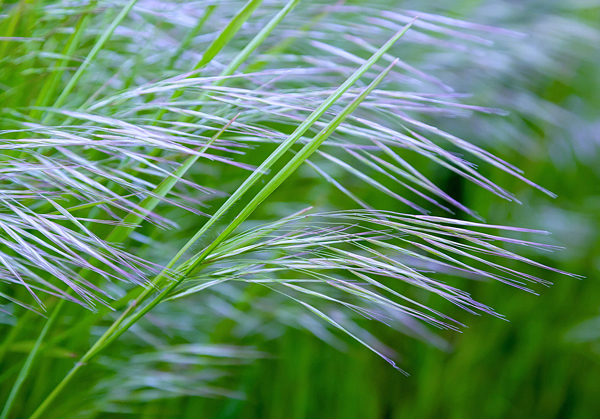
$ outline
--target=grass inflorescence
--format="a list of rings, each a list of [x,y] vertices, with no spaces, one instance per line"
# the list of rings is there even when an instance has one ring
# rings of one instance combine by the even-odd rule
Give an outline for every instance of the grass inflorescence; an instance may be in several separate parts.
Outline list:
[[[519,248],[554,249],[523,238],[534,230],[486,225],[479,215],[436,184],[429,171],[449,171],[508,201],[518,201],[514,195],[482,174],[476,165],[487,165],[551,195],[549,191],[528,180],[521,170],[482,148],[435,126],[440,118],[503,114],[502,110],[473,104],[423,65],[435,51],[469,54],[472,48],[491,48],[487,35],[517,36],[509,31],[415,12],[308,2],[159,2],[151,0],[68,2],[22,0],[2,6],[0,22],[1,185],[0,192],[0,294],[17,318],[0,344],[0,387],[5,403],[0,417],[58,417],[66,411],[83,416],[142,400],[179,395],[239,395],[216,385],[223,369],[266,355],[250,348],[218,346],[218,331],[257,328],[269,339],[281,333],[280,325],[305,328],[336,347],[344,347],[342,335],[350,336],[395,366],[394,352],[369,333],[359,318],[378,320],[402,332],[441,344],[429,328],[460,330],[463,324],[425,303],[433,295],[475,314],[501,315],[451,283],[452,278],[491,279],[534,293],[528,283],[549,285],[543,279],[519,270],[518,262],[552,270],[519,253]],[[85,370],[94,370],[92,382],[78,390],[96,399],[66,400],[63,395]],[[48,368],[47,358],[55,359],[62,378],[37,383],[38,368]]]

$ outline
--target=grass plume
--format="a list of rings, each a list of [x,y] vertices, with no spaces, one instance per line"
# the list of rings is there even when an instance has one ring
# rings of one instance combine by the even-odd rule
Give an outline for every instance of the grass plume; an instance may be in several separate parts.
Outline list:
[[[427,328],[459,330],[464,324],[423,303],[423,292],[475,314],[501,315],[445,279],[458,277],[497,281],[534,293],[529,284],[550,285],[542,278],[520,271],[519,263],[566,274],[520,254],[516,249],[555,250],[520,237],[540,231],[484,224],[480,216],[431,180],[431,167],[462,177],[501,199],[519,202],[514,195],[478,170],[478,164],[500,172],[552,196],[551,192],[527,179],[523,171],[481,147],[435,126],[439,119],[503,114],[502,110],[469,103],[436,75],[426,73],[419,51],[439,50],[454,54],[468,54],[471,48],[491,48],[487,34],[518,35],[504,30],[417,12],[302,2],[193,3],[132,0],[104,9],[101,2],[19,2],[6,8],[0,22],[1,98],[0,163],[0,297],[17,307],[20,318],[0,347],[0,361],[21,341],[32,341],[27,357],[1,380],[12,380],[0,419],[9,418],[41,355],[83,333],[94,344],[77,350],[79,360],[61,381],[37,393],[36,404],[19,410],[33,418],[49,417],[72,407],[59,396],[92,360],[132,380],[105,379],[89,390],[104,393],[106,403],[123,402],[115,385],[132,397],[152,397],[133,376],[156,373],[156,364],[168,359],[175,369],[196,356],[222,357],[230,362],[262,356],[256,351],[190,342],[174,324],[175,315],[184,317],[189,331],[205,325],[194,309],[184,310],[186,300],[223,304],[235,295],[251,305],[272,304],[283,307],[273,314],[283,324],[293,321],[336,346],[340,330],[395,366],[394,353],[360,325],[360,318],[374,319],[408,334],[439,343]],[[214,376],[198,364],[197,375],[164,374],[156,385],[177,394],[235,396],[234,392],[211,386]],[[117,352],[138,346],[130,338],[134,334],[157,350],[155,355],[139,353],[128,363],[103,357],[109,344]],[[336,199],[324,202],[305,193],[310,182]],[[140,326],[157,312],[152,333]],[[32,328],[23,319],[50,315]],[[159,333],[178,335],[172,344],[163,343]],[[283,205],[281,215],[265,207],[267,202]],[[191,392],[189,381],[199,380],[206,385]],[[235,319],[235,302],[227,312]],[[296,212],[303,204],[317,207]],[[325,322],[316,323],[307,311]],[[32,28],[33,15],[40,24]]]

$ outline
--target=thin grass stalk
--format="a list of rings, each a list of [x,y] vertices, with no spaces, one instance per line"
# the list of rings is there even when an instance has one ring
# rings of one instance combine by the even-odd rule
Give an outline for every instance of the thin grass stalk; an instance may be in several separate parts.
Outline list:
[[[151,212],[161,200],[157,196],[166,196],[169,192],[181,178],[197,161],[235,120],[236,116],[216,133],[198,152],[193,154],[178,168],[158,185],[150,196],[145,199],[139,206],[147,212]],[[48,332],[67,301],[66,299],[61,299],[54,308],[43,329],[38,337],[34,346],[28,356],[12,388],[8,399],[0,416],[0,419],[5,419],[10,412],[14,399],[29,373],[34,360],[37,356],[40,347]],[[146,218],[136,214],[130,213],[124,220],[124,224],[115,227],[107,237],[107,241],[120,243],[125,241],[134,230]]]
[[[316,109],[307,117],[285,141],[281,143],[273,153],[254,171],[205,224],[190,240],[179,252],[174,259],[177,260],[211,228],[220,218],[224,214],[259,180],[261,176],[269,170],[271,166],[277,162],[328,109],[367,71],[371,68],[380,57],[409,29],[413,22],[411,22],[398,32],[389,40],[358,69]]]
[[[360,104],[371,92],[375,87],[379,85],[396,64],[398,60],[395,60],[358,96],[349,104],[324,128],[292,158],[246,206],[217,238],[214,242],[201,253],[198,258],[193,260],[186,272],[189,273],[200,263],[206,259],[214,249],[239,227],[258,206],[293,173],[296,171],[299,166],[315,152],[318,148],[337,128]]]
[[[284,52],[292,45],[294,41],[300,37],[300,34],[295,36],[290,36],[283,39],[278,43],[270,48],[265,53],[266,56],[279,54]],[[308,22],[298,29],[303,34],[307,33],[316,25],[329,15],[330,11],[323,11]],[[248,73],[256,72],[263,68],[267,63],[266,61],[262,60],[251,64],[244,70]],[[339,0],[335,5],[345,3],[345,0]]]
[[[222,30],[217,37],[213,40],[192,70],[193,71],[198,70],[210,63],[212,60],[235,35],[246,21],[247,21],[262,2],[262,0],[249,0],[236,14]],[[167,110],[163,108],[157,113],[151,125],[156,125],[162,118]],[[171,101],[183,95],[183,90],[176,90],[172,95],[170,99]]]
[[[185,271],[174,281],[154,300],[130,318],[128,322],[122,327],[104,343],[96,348],[84,362],[86,362],[97,353],[119,337],[149,311],[165,298],[195,269],[248,218],[265,199],[269,196],[311,155],[360,104],[385,77],[395,65],[395,60],[358,96],[349,104],[286,164],[271,180],[244,208],[219,236],[197,257],[183,264]]]
[[[314,111],[296,129],[243,183],[189,241],[179,251],[166,266],[164,271],[159,274],[151,283],[158,287],[168,271],[172,269],[178,261],[220,218],[224,214],[259,180],[261,176],[287,152],[291,147],[360,77],[374,65],[377,60],[383,56],[396,41],[405,34],[411,26],[412,22],[400,30],[377,51]],[[153,291],[147,287],[136,299],[126,311],[139,306]],[[121,316],[116,322],[117,324],[125,318]]]
[[[245,46],[243,50],[238,53],[225,69],[220,72],[218,77],[222,77],[211,83],[211,86],[223,86],[227,81],[226,77],[232,75],[241,65],[247,61],[249,57],[267,38],[271,33],[292,10],[296,7],[300,0],[290,0],[282,10],[274,16],[256,36]],[[191,116],[187,118],[181,118],[180,121],[185,122],[189,122],[193,119]],[[203,92],[199,99],[200,101],[210,94]],[[203,105],[194,106],[194,111],[200,111]],[[182,94],[181,90],[179,96]]]
[[[123,320],[117,320],[111,326],[82,357],[32,415],[30,419],[38,419],[81,368],[85,365],[100,351],[119,337],[149,311],[165,298],[220,244],[229,237],[232,232],[286,179],[290,176],[301,163],[323,142],[384,78],[392,68],[395,62],[373,81],[365,91],[354,100],[335,118],[280,171],[242,211],[235,219],[203,253],[191,263],[187,265],[184,272],[157,296],[154,300],[130,317],[129,321],[118,330],[113,331]],[[410,24],[400,31],[385,44],[376,55],[368,61],[369,65],[364,65],[342,86],[346,90],[392,46],[409,28]],[[141,302],[138,298],[130,307],[134,307]],[[257,169],[253,174],[262,173]],[[149,287],[144,293],[150,294]],[[276,151],[270,156],[277,155]],[[323,110],[327,109],[322,104]],[[242,189],[243,185],[237,190]]]
[[[263,0],[250,0],[234,17],[226,28],[221,32],[217,38],[205,52],[200,60],[193,69],[197,70],[201,68],[212,61],[212,60],[233,37],[261,4]]]
[[[221,77],[226,77],[232,75],[248,58],[267,38],[271,33],[292,10],[299,4],[300,0],[290,0],[283,9],[278,12],[248,44],[242,50],[219,75]],[[213,81],[213,86],[221,86],[225,83],[226,79],[224,78]]]
[[[32,349],[29,353],[22,368],[19,373],[15,382],[12,387],[9,395],[2,411],[0,414],[0,419],[7,419],[13,406],[13,404],[18,393],[25,381],[29,373],[36,358],[42,343],[46,335],[54,323],[66,300],[67,299],[61,299],[46,322]]]
[[[57,61],[54,65],[50,75],[46,80],[35,103],[35,107],[43,107],[47,106],[57,90],[61,79],[67,64],[72,58],[75,52],[78,47],[90,21],[93,10],[96,6],[97,1],[93,1],[87,8],[78,22],[73,33],[69,38],[61,53],[64,57]],[[41,115],[42,110],[35,108],[30,113],[30,117],[35,120]]]
[[[138,0],[130,0],[123,8],[102,34],[75,73],[71,78],[54,103],[53,108],[60,108],[63,104],[79,80],[90,64],[101,50],[112,35],[116,29],[129,13]],[[47,124],[51,116],[48,112],[42,121],[42,124]]]
[[[159,286],[168,271],[173,268],[178,261],[220,218],[224,214],[249,190],[272,165],[276,163],[327,110],[370,68],[382,57],[396,41],[406,33],[411,26],[412,22],[399,31],[375,53],[358,69],[314,111],[296,129],[242,184],[203,226],[179,251],[166,266],[164,271],[159,274],[152,282],[154,286]],[[149,288],[144,290],[126,311],[138,307],[153,292]],[[122,316],[115,323],[121,322],[126,317]]]
[[[210,84],[215,87],[224,85],[227,81],[226,77],[235,73],[243,63],[247,61],[249,57],[267,38],[271,33],[281,22],[298,4],[301,0],[290,0],[282,10],[274,16],[256,36],[245,46],[243,50],[238,53],[225,69],[223,69],[218,76],[219,78]],[[180,118],[180,122],[189,122],[193,120],[191,116],[187,118]],[[200,101],[210,94],[203,92],[199,99]],[[193,108],[196,112],[200,111],[203,105],[199,105]]]
[[[171,58],[168,65],[168,69],[172,69],[175,63],[183,53],[190,45],[194,37],[198,35],[208,20],[213,14],[217,7],[216,5],[209,5],[204,12],[203,16],[199,20],[195,27],[190,31],[187,34],[178,47],[176,51]]]
[[[13,37],[15,33],[16,28],[21,16],[26,8],[27,4],[32,2],[29,0],[19,0],[18,4],[13,8],[13,12],[7,20],[6,23],[6,29],[2,36],[9,38]],[[0,59],[3,57],[10,43],[6,42],[4,43],[0,43]]]

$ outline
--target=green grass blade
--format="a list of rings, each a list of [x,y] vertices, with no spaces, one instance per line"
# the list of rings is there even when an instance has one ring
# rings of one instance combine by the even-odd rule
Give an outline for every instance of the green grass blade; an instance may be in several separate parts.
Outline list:
[[[207,222],[180,251],[173,260],[178,260],[201,236],[219,220],[221,216],[225,213],[258,181],[262,175],[288,151],[293,144],[299,140],[302,136],[334,103],[388,50],[410,27],[412,22],[398,32],[387,42],[331,95],[297,127],[295,131],[282,143],[278,147],[242,184]]]
[[[145,199],[139,206],[146,211],[152,211],[160,201],[159,196],[165,197],[169,192],[181,178],[235,120],[236,116],[224,126],[196,153],[191,156],[178,168],[168,177],[163,180],[154,190],[152,195]],[[12,389],[8,400],[0,419],[5,419],[9,412],[15,397],[30,371],[33,361],[36,357],[42,342],[64,304],[65,300],[61,300],[54,309],[50,317],[47,321],[35,344],[19,374],[19,375]],[[116,226],[108,236],[107,241],[112,242],[121,242],[125,241],[138,224],[139,225],[144,219],[144,217],[131,213],[124,219],[124,225]]]
[[[1,22],[6,24],[6,28],[2,36],[8,38],[14,36],[18,23],[27,7],[27,6],[30,1],[24,0],[20,0],[16,6],[11,10],[9,17],[6,22]],[[3,57],[9,44],[8,42],[0,42],[0,58]]]
[[[47,333],[58,316],[59,310],[55,309],[46,322],[32,349],[19,373],[17,378],[11,389],[11,391],[0,415],[0,419],[6,419],[10,413],[15,399],[19,391],[26,379],[36,358],[42,343]],[[62,302],[66,300],[61,300]]]
[[[83,74],[99,52],[104,46],[115,30],[128,14],[137,2],[137,0],[130,0],[124,7],[102,34],[86,57],[84,61],[69,81],[57,99],[54,103],[53,107],[58,108],[62,106],[73,89]],[[43,121],[44,124],[48,122],[51,114],[47,114]]]
[[[192,70],[197,70],[208,64],[236,34],[244,23],[249,19],[252,14],[262,2],[262,0],[249,0],[238,12],[211,43],[206,50],[196,65]],[[166,109],[161,109],[154,118],[153,125],[156,125],[162,118],[166,112]],[[171,97],[171,101],[179,97],[183,94],[183,90],[176,90]]]
[[[208,248],[201,253],[188,269],[191,271],[196,265],[202,261],[223,241],[273,192],[293,173],[297,170],[300,165],[314,153],[318,148],[337,128],[383,80],[388,73],[392,70],[397,61],[394,61],[359,95],[349,104],[325,127],[290,160],[246,206]]]
[[[316,25],[324,19],[330,12],[325,10],[315,17],[308,23],[299,28],[299,35],[286,37],[265,52],[265,56],[275,56],[278,54],[284,53],[301,35],[300,34],[304,34],[308,32]],[[246,68],[245,72],[249,73],[256,72],[263,68],[268,63],[264,59],[251,64]]]
[[[199,239],[210,228],[256,183],[265,172],[287,152],[290,148],[353,84],[381,58],[397,40],[405,34],[412,24],[411,22],[400,30],[391,38],[358,69],[333,93],[304,121],[295,130],[244,182],[229,198],[193,237],[184,245],[167,266],[166,269],[171,269],[177,262]],[[155,285],[162,278],[163,274],[160,274],[155,280]]]
[[[245,207],[228,226],[201,254],[185,265],[185,271],[174,281],[155,299],[131,317],[127,323],[122,327],[104,343],[96,348],[90,357],[117,338],[161,301],[201,263],[224,241],[228,238],[231,233],[279,186],[304,162],[343,121],[347,118],[384,78],[397,62],[393,62],[358,96],[339,113],[328,125],[297,153]]]
[[[245,46],[243,50],[239,52],[224,70],[219,75],[219,77],[226,77],[232,75],[267,38],[271,33],[287,15],[301,0],[290,0],[282,10],[274,16],[256,36]],[[228,79],[222,78],[223,79],[218,79],[211,83],[212,86],[222,86]],[[182,118],[182,122],[189,122],[193,120],[193,117]],[[201,95],[200,100],[209,94],[205,92]],[[194,108],[195,111],[199,111],[202,107],[201,105]]]
[[[220,74],[219,76],[228,76],[233,74],[248,58],[252,52],[256,50],[287,15],[301,0],[290,0],[282,10],[268,22],[265,26],[245,47],[230,63]],[[220,86],[225,82],[225,79],[221,79],[214,82],[213,85]]]
[[[158,275],[152,283],[156,284],[160,282],[168,269],[172,268],[181,257],[211,226],[257,182],[264,172],[283,156],[286,152],[343,94],[387,52],[396,41],[406,33],[411,26],[412,21],[393,36],[357,70],[304,121],[294,131],[244,182],[213,216],[188,242],[175,256],[167,266],[165,270]],[[177,281],[173,281],[159,296],[137,313],[131,316],[130,320],[116,332],[113,326],[123,321],[123,315],[104,333],[47,397],[32,415],[30,419],[38,419],[83,365],[99,351],[118,337],[147,312],[161,301],[185,278],[185,273]],[[149,287],[128,307],[137,307],[148,296],[153,292]],[[195,265],[201,262],[198,258],[186,272],[191,272]]]
[[[51,74],[47,79],[42,88],[35,103],[35,107],[45,107],[50,103],[51,99],[57,90],[68,63],[72,58],[81,41],[83,34],[87,29],[93,10],[97,4],[94,0],[88,7],[78,22],[75,28],[75,32],[71,35],[61,53],[64,56],[54,64],[54,69]],[[34,109],[30,112],[30,116],[34,119],[39,118],[42,112],[40,109]]]
[[[174,65],[177,60],[182,54],[190,45],[194,37],[198,35],[208,20],[212,15],[216,9],[217,5],[208,5],[203,15],[199,20],[196,26],[190,31],[187,34],[180,44],[178,48],[169,61],[168,68],[171,69]]]
[[[225,125],[199,150],[194,154],[187,158],[182,165],[178,168],[169,176],[162,181],[154,190],[152,194],[142,201],[139,205],[144,210],[149,212],[153,210],[160,201],[160,197],[165,197],[182,177],[210,147],[235,120],[237,115]],[[119,243],[124,241],[135,228],[138,224],[139,225],[145,218],[135,213],[130,213],[125,218],[122,225],[115,227],[107,238],[106,241]]]
[[[212,61],[212,60],[233,37],[238,32],[241,27],[250,17],[262,2],[262,0],[249,0],[246,4],[234,17],[207,49],[200,60],[194,68],[195,71]]]

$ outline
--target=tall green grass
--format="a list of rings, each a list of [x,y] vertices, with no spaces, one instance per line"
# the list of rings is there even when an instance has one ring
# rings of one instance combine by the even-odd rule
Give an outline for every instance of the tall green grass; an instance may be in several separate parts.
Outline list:
[[[520,249],[553,250],[553,246],[533,242],[526,236],[538,230],[483,224],[478,214],[430,179],[441,170],[463,178],[500,199],[515,201],[514,195],[478,170],[475,161],[551,196],[551,192],[527,179],[521,170],[484,149],[436,126],[438,119],[476,114],[497,115],[504,111],[467,103],[437,76],[420,71],[436,53],[469,54],[470,48],[490,48],[486,37],[519,35],[505,30],[412,12],[338,4],[327,6],[294,0],[285,3],[252,1],[240,3],[130,1],[117,3],[20,1],[3,6],[0,34],[2,126],[2,175],[0,226],[3,311],[14,314],[0,347],[1,383],[4,405],[1,417],[91,417],[103,411],[128,412],[138,402],[178,396],[239,395],[222,387],[225,372],[267,355],[243,346],[244,336],[255,332],[271,340],[290,327],[303,328],[335,347],[346,346],[341,336],[348,335],[396,367],[396,353],[373,336],[360,318],[378,320],[394,329],[444,346],[430,329],[460,330],[463,323],[429,306],[434,297],[475,314],[501,315],[457,286],[456,277],[499,281],[533,293],[527,283],[549,283],[522,268],[527,265],[564,273],[520,254]],[[237,347],[218,346],[223,335],[240,337]],[[325,203],[318,194],[334,190],[337,201]]]

